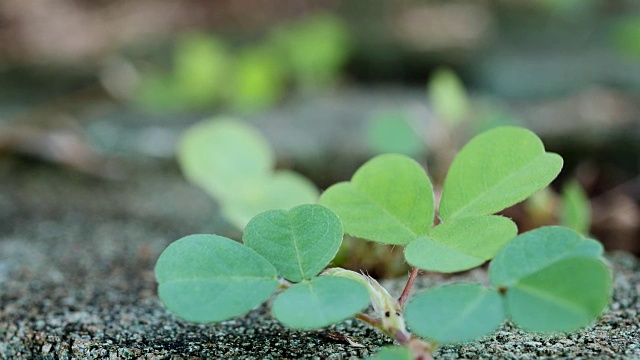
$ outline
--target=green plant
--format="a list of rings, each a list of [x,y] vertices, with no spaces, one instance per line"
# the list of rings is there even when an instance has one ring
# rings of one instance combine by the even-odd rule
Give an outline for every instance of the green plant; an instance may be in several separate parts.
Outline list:
[[[293,78],[301,87],[315,89],[326,87],[336,80],[340,71],[348,60],[351,51],[351,38],[349,30],[345,23],[340,18],[328,13],[316,13],[291,24],[287,24],[274,30],[270,36],[270,41],[281,50],[292,74]]]
[[[311,329],[326,326],[354,316],[372,325],[402,344],[404,348],[384,349],[378,359],[426,358],[438,344],[469,341],[490,333],[507,319],[526,330],[540,332],[566,332],[575,330],[595,320],[607,305],[612,289],[611,273],[603,258],[602,245],[571,230],[557,226],[539,228],[517,236],[517,226],[507,218],[492,214],[521,201],[549,184],[559,174],[563,160],[556,154],[546,152],[540,139],[527,129],[502,126],[475,137],[460,152],[453,162],[445,181],[437,216],[431,182],[420,165],[404,155],[386,154],[374,158],[362,166],[350,181],[333,185],[320,196],[319,204],[302,205],[289,210],[271,210],[255,216],[245,228],[243,245],[216,235],[192,235],[174,242],[161,255],[156,266],[159,296],[169,309],[182,318],[203,323],[224,320],[246,312],[268,299],[278,287],[285,290],[273,300],[272,314],[287,326],[299,329]],[[335,255],[342,240],[343,232],[375,242],[405,246],[405,258],[414,268],[400,297],[396,299],[374,279],[359,273],[339,268],[324,269]],[[463,271],[489,262],[490,285],[457,284],[434,287],[409,298],[410,292],[419,269],[447,273]],[[370,304],[373,312],[362,312]]]
[[[136,100],[141,105],[147,108],[162,110],[171,110],[201,108],[209,106],[229,96],[229,90],[226,84],[231,80],[229,73],[232,68],[232,56],[228,47],[223,41],[217,38],[198,33],[191,33],[179,38],[173,53],[173,71],[168,74],[157,72],[143,72]]]
[[[301,204],[317,202],[319,192],[313,183],[298,173],[287,170],[275,170],[275,154],[266,139],[255,129],[239,121],[229,118],[216,118],[198,123],[186,130],[181,137],[177,150],[178,160],[183,173],[188,180],[201,188],[218,201],[223,214],[236,228],[243,229],[252,217],[264,211],[274,209],[287,209]]]
[[[450,127],[464,121],[468,116],[470,108],[470,101],[463,83],[451,69],[445,68],[441,68],[436,70],[427,85],[428,97],[432,106],[435,117]]]
[[[350,54],[350,31],[340,18],[329,14],[319,13],[276,27],[263,38],[247,44],[233,46],[228,41],[203,33],[192,33],[178,37],[172,55],[172,67],[168,72],[142,71],[135,101],[144,107],[154,110],[179,110],[200,109],[218,105],[226,106],[241,113],[249,113],[268,108],[281,100],[290,82],[303,89],[324,89],[336,82]]]
[[[588,235],[591,223],[591,206],[587,195],[581,185],[575,180],[574,181],[569,182],[563,187],[561,196],[562,202],[560,216],[560,223],[582,234]]]

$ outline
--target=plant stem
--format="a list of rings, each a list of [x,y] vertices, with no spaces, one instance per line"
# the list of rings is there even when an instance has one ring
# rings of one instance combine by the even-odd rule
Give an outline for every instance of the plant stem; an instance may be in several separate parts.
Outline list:
[[[381,327],[381,322],[379,319],[375,319],[366,314],[362,313],[358,313],[355,317],[372,326],[383,330]]]
[[[399,304],[402,306],[407,299],[409,295],[414,282],[418,274],[419,270],[419,269],[414,267],[411,273],[402,293],[398,300]]]
[[[432,360],[432,352],[435,347],[434,345],[410,334],[407,335],[401,331],[391,332],[383,327],[382,323],[379,319],[375,319],[363,313],[359,313],[355,317],[376,328],[388,336],[409,349],[413,356],[417,360]]]

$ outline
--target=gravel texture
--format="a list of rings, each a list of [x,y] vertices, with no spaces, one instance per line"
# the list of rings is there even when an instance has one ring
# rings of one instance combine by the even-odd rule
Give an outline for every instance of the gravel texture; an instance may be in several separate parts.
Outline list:
[[[328,330],[304,332],[287,329],[271,318],[266,307],[259,308],[245,316],[216,325],[193,325],[177,319],[164,309],[157,298],[153,267],[159,254],[171,242],[190,233],[213,233],[235,237],[239,234],[217,219],[215,206],[203,193],[185,183],[175,169],[156,164],[141,164],[130,168],[128,179],[117,182],[99,180],[57,167],[0,158],[0,359],[136,358],[215,358],[272,359],[288,358],[345,359],[366,357],[391,342],[374,330],[354,320],[337,325],[330,330],[345,334],[364,347],[355,347],[335,338]],[[443,347],[435,354],[437,358],[495,358],[518,359],[557,358],[640,358],[640,302],[640,266],[635,258],[625,253],[616,253],[609,257],[615,269],[615,294],[609,309],[597,324],[577,334],[544,336],[523,333],[507,324],[493,335],[475,343]],[[429,276],[420,278],[416,286],[425,287],[449,281],[486,281],[486,271],[478,270],[456,277]],[[388,281],[387,285],[398,291],[402,281]]]

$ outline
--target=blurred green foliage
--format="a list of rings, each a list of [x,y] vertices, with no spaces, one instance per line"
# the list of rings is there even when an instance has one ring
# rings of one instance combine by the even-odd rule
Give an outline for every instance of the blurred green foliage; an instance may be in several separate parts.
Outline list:
[[[421,137],[410,124],[411,118],[404,113],[400,112],[382,112],[374,115],[374,117],[367,122],[367,136],[369,147],[374,154],[393,153],[401,153],[415,158],[425,151],[425,145]]]
[[[435,117],[444,123],[453,126],[465,120],[468,114],[470,105],[468,96],[464,85],[457,75],[450,69],[446,68],[442,68],[435,71],[428,84],[428,95]]]
[[[231,107],[235,110],[249,112],[269,107],[277,102],[285,93],[287,72],[284,64],[278,60],[278,55],[272,47],[266,46],[258,46],[242,49],[236,60],[234,71],[235,78],[233,82],[234,86],[230,98]]]
[[[136,102],[146,108],[157,110],[173,110],[205,107],[226,97],[229,92],[228,83],[229,71],[232,61],[230,52],[222,41],[213,37],[195,33],[186,35],[179,39],[173,53],[174,66],[173,71],[167,74],[156,71],[142,74]]]
[[[350,34],[348,28],[339,18],[325,13],[313,15],[296,23],[276,29],[272,35],[273,42],[282,49],[296,82],[303,87],[308,88],[324,87],[332,84],[350,55]]]
[[[591,223],[591,205],[587,195],[581,185],[575,180],[573,180],[564,186],[561,194],[562,204],[560,214],[560,224],[570,228],[584,235],[588,235]]]
[[[202,33],[192,33],[178,38],[172,55],[173,67],[169,72],[142,71],[140,85],[134,101],[144,108],[157,111],[203,109],[220,106],[242,113],[248,113],[268,108],[277,103],[291,86],[303,89],[325,89],[335,83],[350,55],[350,32],[341,19],[329,14],[316,14],[292,23],[278,26],[258,41],[236,47],[221,38]]]
[[[623,55],[633,59],[640,59],[640,16],[634,16],[618,21],[613,27],[611,33],[611,40],[613,45],[618,52]]]

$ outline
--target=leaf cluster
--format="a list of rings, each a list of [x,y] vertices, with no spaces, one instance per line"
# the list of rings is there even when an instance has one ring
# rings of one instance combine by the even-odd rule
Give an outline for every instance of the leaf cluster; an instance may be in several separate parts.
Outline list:
[[[273,301],[272,312],[277,319],[292,328],[311,329],[326,326],[358,314],[371,302],[376,317],[368,321],[413,350],[412,339],[405,327],[434,344],[469,341],[492,332],[507,319],[526,330],[540,332],[565,332],[575,330],[593,321],[606,307],[612,288],[611,272],[603,259],[603,249],[599,243],[567,228],[554,226],[541,228],[517,235],[517,227],[509,218],[494,214],[525,199],[548,185],[560,172],[563,160],[556,154],[546,152],[540,139],[529,130],[515,127],[500,127],[481,134],[464,146],[452,163],[444,183],[437,212],[432,183],[421,166],[406,155],[388,154],[377,156],[358,169],[350,181],[333,185],[320,196],[318,204],[301,205],[288,210],[270,210],[254,216],[246,226],[242,245],[216,235],[195,235],[181,239],[169,246],[161,256],[156,267],[160,297],[171,311],[188,320],[199,322],[219,321],[242,314],[268,299],[278,287],[285,289]],[[344,234],[381,243],[403,246],[406,261],[417,269],[446,273],[468,270],[489,261],[490,286],[478,284],[458,284],[435,287],[418,294],[405,303],[395,301],[375,280],[344,269],[329,269],[318,276],[336,255]],[[234,171],[254,176],[270,166],[270,159],[247,156],[247,163]],[[380,358],[406,358],[407,350],[394,349],[383,352]],[[193,170],[196,174],[200,165],[193,162]],[[210,191],[224,191],[214,187]]]
[[[366,288],[355,280],[339,277],[317,275],[326,267],[336,254],[343,238],[342,224],[336,214],[322,205],[306,204],[287,210],[273,210],[261,213],[249,222],[243,235],[245,246],[225,237],[213,235],[191,235],[174,242],[161,255],[156,266],[156,275],[159,285],[158,294],[169,310],[186,320],[203,323],[222,321],[242,314],[258,306],[270,297],[279,286],[287,288],[274,299],[272,307],[273,315],[280,321],[290,327],[300,329],[312,329],[331,325],[353,316],[369,304],[369,296]]]

